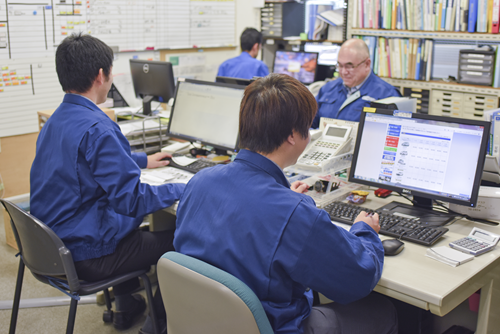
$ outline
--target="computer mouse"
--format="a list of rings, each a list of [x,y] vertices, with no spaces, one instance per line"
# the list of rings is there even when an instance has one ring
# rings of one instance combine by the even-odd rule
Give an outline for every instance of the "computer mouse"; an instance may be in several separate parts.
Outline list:
[[[383,249],[384,247],[384,252],[386,256],[393,256],[399,254],[404,248],[404,243],[401,241],[397,239],[387,239],[382,241]]]

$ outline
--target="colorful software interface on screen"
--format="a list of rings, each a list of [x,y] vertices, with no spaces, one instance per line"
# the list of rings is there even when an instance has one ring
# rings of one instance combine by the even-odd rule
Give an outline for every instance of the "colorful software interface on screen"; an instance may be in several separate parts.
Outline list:
[[[357,164],[354,174],[354,178],[438,195],[461,200],[469,200],[471,197],[474,179],[478,165],[478,159],[484,127],[430,120],[406,118],[377,114],[367,114],[360,144]]]
[[[286,74],[293,77],[303,83],[308,84],[314,82],[318,53],[299,52],[277,51],[275,55],[274,66],[273,72],[276,73]]]

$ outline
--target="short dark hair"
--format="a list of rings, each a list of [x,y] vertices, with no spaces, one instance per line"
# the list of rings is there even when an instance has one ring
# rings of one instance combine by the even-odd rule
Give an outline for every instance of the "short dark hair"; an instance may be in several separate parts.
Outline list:
[[[262,36],[261,32],[253,28],[246,28],[241,35],[240,40],[241,51],[250,51],[255,43],[262,44],[263,37]]]
[[[100,40],[92,36],[80,34],[73,34],[64,39],[61,44],[57,47],[56,56],[56,69],[60,84],[61,84],[63,91],[67,92],[72,91],[78,93],[84,93],[89,90],[99,73],[101,67],[105,76],[108,80],[113,62],[113,53],[112,49]]]
[[[258,79],[245,89],[243,99],[241,103],[239,125],[240,147],[245,149],[264,154],[272,153],[284,143],[294,130],[300,134],[303,138],[307,138],[310,127],[317,111],[317,103],[312,93],[299,81],[287,75],[281,74],[271,74],[265,77]]]

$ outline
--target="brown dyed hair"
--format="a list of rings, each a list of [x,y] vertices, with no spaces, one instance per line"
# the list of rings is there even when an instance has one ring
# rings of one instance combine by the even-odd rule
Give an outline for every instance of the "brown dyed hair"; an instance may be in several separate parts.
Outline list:
[[[317,111],[317,104],[315,98],[307,88],[297,80],[287,75],[281,74],[272,74],[254,81],[245,90],[243,99],[241,103],[239,123],[240,148],[266,154],[272,153],[282,145],[292,133],[293,129],[303,137],[307,138],[309,129]]]

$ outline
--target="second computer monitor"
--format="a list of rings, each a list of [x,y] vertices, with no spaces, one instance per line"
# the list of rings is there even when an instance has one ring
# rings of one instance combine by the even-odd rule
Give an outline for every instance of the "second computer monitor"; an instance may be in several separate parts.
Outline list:
[[[250,84],[250,83],[254,81],[251,79],[244,79],[232,77],[217,76],[216,78],[216,82],[221,83],[231,84],[238,85],[246,86]]]
[[[312,52],[277,51],[276,50],[273,68],[273,73],[277,73],[286,74],[293,77],[301,82],[305,84],[309,84],[315,81],[318,53]]]
[[[245,86],[225,84],[186,79],[179,79],[177,86],[174,104],[172,107],[168,131],[170,136],[172,137],[208,145],[218,149],[236,151],[238,150],[239,112]]]
[[[166,103],[174,96],[175,90],[175,83],[173,73],[172,64],[168,62],[130,59],[130,65],[133,84],[136,96],[143,100],[143,112],[146,116],[151,114],[151,101],[163,102]]]
[[[489,134],[490,123],[482,121],[377,109],[375,113],[363,112],[360,121],[349,181],[391,190],[414,197],[414,206],[432,209],[431,200],[440,200],[472,207],[476,205]],[[414,216],[419,213],[406,208],[394,210],[400,214]]]

